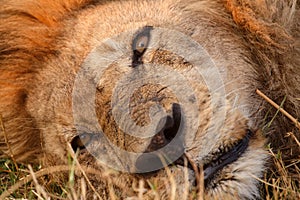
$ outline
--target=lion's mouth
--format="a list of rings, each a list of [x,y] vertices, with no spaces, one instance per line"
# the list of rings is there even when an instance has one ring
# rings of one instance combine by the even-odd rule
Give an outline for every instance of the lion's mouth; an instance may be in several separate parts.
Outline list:
[[[179,104],[173,104],[172,109],[172,117],[166,121],[165,127],[155,136],[145,152],[146,153],[138,158],[136,162],[137,173],[145,174],[149,174],[149,172],[157,171],[161,168],[172,165],[186,167],[193,171],[200,171],[200,167],[199,164],[193,163],[192,159],[187,159],[187,153],[185,153],[184,144],[184,135],[176,139],[175,138],[176,133],[184,134],[180,130],[181,122],[181,108]],[[252,137],[253,133],[248,128],[244,137],[230,146],[220,148],[206,156],[203,160],[207,160],[206,161],[203,166],[204,176],[205,183],[207,183],[215,177],[218,172],[228,165],[236,161],[246,150],[248,146],[250,138]],[[178,157],[172,161],[172,155],[174,159],[174,154]],[[186,158],[188,161],[187,167],[186,165],[184,161]],[[157,150],[166,147],[164,151]],[[169,142],[173,141],[178,141],[172,144]],[[166,160],[163,163],[161,160],[162,158]],[[151,170],[156,169],[158,170]]]
[[[248,147],[249,142],[251,138],[253,135],[252,131],[248,130],[244,138],[240,140],[234,145],[230,148],[222,148],[227,150],[218,150],[216,154],[216,152],[211,153],[211,155],[206,156],[209,157],[213,157],[213,159],[208,162],[204,164],[203,168],[204,174],[204,178],[205,184],[208,184],[223,168],[239,159],[241,157]],[[172,163],[168,163],[163,166],[168,166],[175,165],[177,166],[188,167],[190,170],[200,172],[200,165],[193,163],[190,159],[187,159],[187,154],[183,154],[179,159]],[[188,160],[187,165],[185,164],[184,163],[184,159]],[[151,161],[147,164],[155,163]],[[156,157],[158,161],[161,158],[157,157]]]
[[[252,131],[248,130],[247,129],[247,133],[244,138],[239,141],[232,147],[227,151],[220,151],[220,152],[216,158],[212,160],[208,163],[203,166],[204,174],[204,179],[207,183],[210,179],[212,179],[215,174],[226,166],[234,162],[245,152],[248,147],[249,141],[253,134]]]
[[[221,170],[228,165],[236,161],[245,152],[248,147],[248,146],[250,139],[253,135],[252,131],[248,130],[247,129],[247,133],[244,138],[237,142],[236,144],[226,151],[217,150],[218,153],[212,153],[213,156],[214,154],[214,158],[203,166],[205,184],[208,184],[218,173]],[[187,155],[184,155],[177,160],[176,160],[174,164],[185,167],[188,167],[190,170],[199,172],[200,170],[200,166],[194,163],[191,160]],[[184,165],[184,159],[188,159],[188,162],[187,166]]]

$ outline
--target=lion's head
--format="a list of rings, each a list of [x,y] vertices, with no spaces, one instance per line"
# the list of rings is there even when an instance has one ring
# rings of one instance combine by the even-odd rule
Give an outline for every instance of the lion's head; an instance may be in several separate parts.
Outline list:
[[[258,179],[265,169],[267,156],[264,148],[265,140],[261,133],[266,111],[264,102],[255,95],[255,89],[272,90],[268,93],[277,98],[288,95],[288,106],[296,107],[293,94],[289,93],[297,77],[291,72],[299,70],[290,66],[283,75],[291,78],[275,85],[282,75],[270,80],[268,70],[278,71],[284,60],[278,60],[278,55],[292,55],[288,49],[292,43],[285,28],[294,26],[291,14],[289,25],[279,21],[286,15],[271,11],[264,13],[269,5],[293,8],[293,4],[272,5],[267,2],[258,7],[258,2],[247,3],[211,1],[144,1],[66,1],[18,2],[6,1],[1,11],[0,35],[5,38],[0,40],[0,72],[1,90],[0,109],[6,129],[3,139],[9,146],[0,146],[5,155],[13,154],[19,162],[43,161],[45,165],[65,164],[69,150],[77,152],[80,165],[92,167],[104,172],[107,167],[121,172],[118,180],[129,186],[141,179],[156,186],[161,197],[184,197],[193,187],[200,190],[205,186],[204,197],[214,199],[251,199],[259,196]],[[99,176],[88,176],[95,188],[105,199],[110,183]],[[133,195],[134,191],[119,190],[118,195],[123,198]],[[170,179],[176,184],[175,188],[164,183]],[[273,91],[277,88],[286,88],[285,92]],[[276,121],[274,125],[280,127],[282,123]],[[144,197],[154,198],[150,192]],[[276,130],[287,130],[288,124],[284,127]],[[277,26],[269,25],[277,21]]]

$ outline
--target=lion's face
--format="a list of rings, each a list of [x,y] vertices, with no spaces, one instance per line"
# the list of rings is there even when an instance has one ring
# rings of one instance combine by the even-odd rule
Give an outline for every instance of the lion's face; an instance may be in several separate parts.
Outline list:
[[[133,180],[144,179],[161,187],[165,187],[164,181],[172,176],[177,184],[176,194],[181,197],[186,191],[179,185],[205,185],[207,197],[219,199],[226,197],[252,198],[258,195],[256,178],[261,176],[266,156],[262,148],[264,141],[259,134],[258,128],[253,120],[255,109],[247,97],[251,96],[251,80],[247,75],[254,72],[248,61],[246,48],[242,44],[242,39],[233,33],[229,22],[218,15],[214,16],[207,16],[206,9],[214,9],[223,12],[220,8],[206,7],[202,12],[193,12],[192,7],[181,8],[183,5],[168,1],[162,5],[158,2],[112,2],[89,9],[79,14],[75,23],[65,22],[66,27],[56,43],[60,53],[49,59],[35,83],[35,89],[29,94],[28,109],[32,115],[36,117],[37,123],[42,131],[43,147],[49,163],[62,163],[66,157],[67,147],[69,143],[74,151],[79,150],[79,162],[102,170],[102,165],[122,172],[120,178],[130,184]],[[92,177],[93,181],[104,184],[97,177]],[[40,108],[36,110],[36,101],[40,104]],[[167,186],[163,191],[170,191]]]

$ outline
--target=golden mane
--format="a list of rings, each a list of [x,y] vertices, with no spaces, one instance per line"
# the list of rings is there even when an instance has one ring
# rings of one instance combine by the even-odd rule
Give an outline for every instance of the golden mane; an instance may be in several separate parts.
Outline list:
[[[5,123],[5,133],[9,142],[0,141],[0,150],[9,155],[13,154],[17,161],[25,161],[34,160],[39,152],[40,148],[39,134],[37,130],[34,130],[34,118],[29,115],[25,108],[27,93],[27,89],[30,88],[31,81],[41,68],[37,63],[47,60],[49,56],[57,53],[53,46],[54,39],[59,33],[60,21],[73,11],[75,11],[87,5],[91,1],[85,0],[75,0],[61,1],[57,0],[27,1],[25,5],[22,0],[12,1],[8,0],[3,2],[0,8],[0,85],[2,86],[0,90],[0,103],[1,117]],[[29,146],[31,149],[19,148],[22,146]]]

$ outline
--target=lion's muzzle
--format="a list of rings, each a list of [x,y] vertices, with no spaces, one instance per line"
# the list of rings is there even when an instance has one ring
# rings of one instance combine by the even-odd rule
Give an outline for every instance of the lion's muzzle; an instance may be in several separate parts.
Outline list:
[[[184,151],[184,132],[182,131],[182,127],[184,122],[182,119],[180,104],[174,103],[172,106],[172,111],[171,115],[169,115],[162,119],[158,126],[158,133],[152,138],[150,143],[146,150],[137,160],[135,165],[137,173],[141,173],[146,172],[153,171],[153,169],[159,169],[164,167],[172,163],[182,156]],[[165,122],[162,127],[161,122]]]

